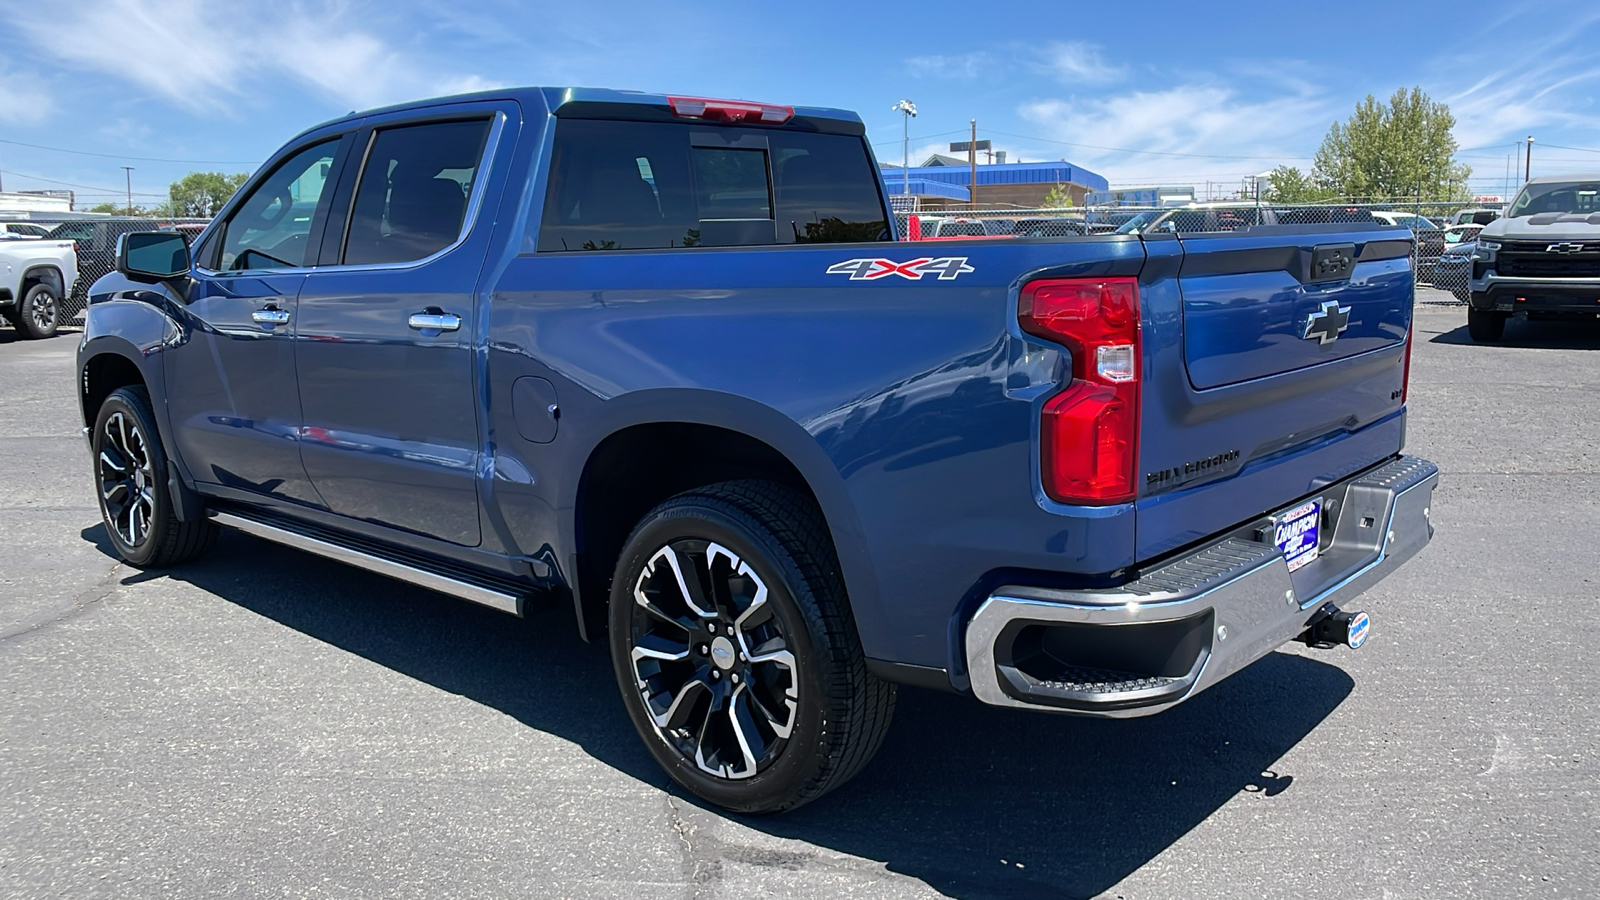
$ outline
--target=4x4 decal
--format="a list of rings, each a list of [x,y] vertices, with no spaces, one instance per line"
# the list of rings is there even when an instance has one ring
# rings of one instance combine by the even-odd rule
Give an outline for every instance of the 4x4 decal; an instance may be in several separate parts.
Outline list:
[[[919,258],[903,262],[886,259],[858,258],[834,264],[826,270],[828,274],[848,274],[851,280],[874,280],[895,275],[911,280],[920,280],[924,274],[936,274],[939,280],[953,280],[961,274],[974,271],[965,257],[943,257],[939,258]]]

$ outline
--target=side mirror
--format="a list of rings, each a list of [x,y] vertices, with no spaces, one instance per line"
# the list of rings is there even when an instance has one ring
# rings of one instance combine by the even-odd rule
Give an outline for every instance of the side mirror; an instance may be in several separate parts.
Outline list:
[[[158,283],[188,274],[191,266],[189,247],[183,234],[172,232],[149,231],[145,232],[128,232],[119,237],[116,261],[116,270],[132,280],[149,283]]]

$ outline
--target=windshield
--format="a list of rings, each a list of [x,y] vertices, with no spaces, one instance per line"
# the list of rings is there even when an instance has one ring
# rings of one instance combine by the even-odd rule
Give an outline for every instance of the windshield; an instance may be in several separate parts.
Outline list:
[[[1514,202],[1508,213],[1510,217],[1529,216],[1544,213],[1587,214],[1600,212],[1600,182],[1552,182],[1526,185]]]
[[[1135,215],[1115,229],[1115,233],[1122,234],[1140,234],[1164,213],[1160,211],[1147,211]]]

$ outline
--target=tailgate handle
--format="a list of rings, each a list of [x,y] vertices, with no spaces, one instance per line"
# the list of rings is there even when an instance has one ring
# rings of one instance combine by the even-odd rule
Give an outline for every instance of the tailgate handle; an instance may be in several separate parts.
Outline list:
[[[1309,262],[1309,270],[1303,279],[1303,283],[1318,283],[1348,280],[1352,273],[1356,255],[1354,243],[1319,245],[1313,249]]]

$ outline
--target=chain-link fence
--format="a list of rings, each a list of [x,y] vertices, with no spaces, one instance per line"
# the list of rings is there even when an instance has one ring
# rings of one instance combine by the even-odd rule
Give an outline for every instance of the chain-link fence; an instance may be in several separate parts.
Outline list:
[[[1288,225],[1374,223],[1406,227],[1415,239],[1413,267],[1417,282],[1451,292],[1459,300],[1465,301],[1471,253],[1477,233],[1484,224],[1456,214],[1467,208],[1458,203],[1423,201],[1401,204],[1275,204],[1244,201],[1196,204],[1182,207],[1102,207],[1003,209],[952,208],[917,210],[904,203],[894,204],[899,234],[906,240],[919,241],[948,239],[1069,237],[1111,233],[1161,233],[1184,234],[1228,232],[1260,225]],[[1453,224],[1453,218],[1467,218],[1466,224]]]
[[[210,220],[190,218],[156,218],[109,216],[58,218],[35,214],[27,220],[51,228],[46,240],[70,240],[74,242],[78,263],[77,277],[70,295],[62,299],[61,318],[64,323],[70,323],[84,312],[87,302],[88,291],[95,281],[115,268],[117,242],[122,234],[137,231],[174,230],[188,234],[191,238],[199,233]]]

